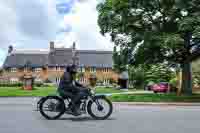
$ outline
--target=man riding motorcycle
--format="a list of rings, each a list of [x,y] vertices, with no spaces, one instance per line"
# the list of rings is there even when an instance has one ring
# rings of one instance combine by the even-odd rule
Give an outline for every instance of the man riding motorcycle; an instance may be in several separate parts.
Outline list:
[[[64,98],[70,98],[72,100],[69,106],[70,106],[71,110],[74,115],[79,115],[81,114],[80,109],[80,101],[83,97],[88,95],[88,89],[82,85],[75,81],[76,77],[77,70],[76,65],[70,65],[68,66],[67,66],[66,70],[63,75],[59,84],[58,91],[61,97],[62,96]]]

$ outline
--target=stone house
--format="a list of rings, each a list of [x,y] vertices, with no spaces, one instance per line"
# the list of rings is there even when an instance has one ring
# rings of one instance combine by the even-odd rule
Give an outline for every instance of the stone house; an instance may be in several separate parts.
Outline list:
[[[110,79],[117,80],[119,75],[115,73],[112,68],[113,64],[112,57],[112,51],[108,51],[86,50],[80,50],[76,49],[75,42],[71,48],[58,48],[54,47],[54,42],[50,42],[49,49],[45,50],[24,50],[16,49],[11,46],[9,47],[7,56],[4,62],[3,67],[3,77],[9,79],[10,82],[18,82],[24,76],[28,74],[33,76],[37,82],[43,82],[47,80],[58,84],[63,73],[65,69],[66,65],[73,63],[77,64],[79,68],[79,81],[84,84],[88,84],[88,79],[91,73],[96,73],[97,78],[105,84],[108,84]]]

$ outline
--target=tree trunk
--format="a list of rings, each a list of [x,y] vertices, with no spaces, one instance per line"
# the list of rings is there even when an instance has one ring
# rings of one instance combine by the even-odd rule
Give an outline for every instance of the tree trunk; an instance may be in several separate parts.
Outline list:
[[[184,61],[182,64],[182,89],[184,94],[191,95],[192,93],[192,75],[191,62],[189,61]],[[190,43],[192,38],[192,34],[190,32],[186,32],[185,34],[184,41],[184,46],[186,50],[186,57],[191,56],[190,53],[191,55],[190,50]]]
[[[178,71],[177,74],[177,86],[176,84],[177,90],[177,96],[180,96],[181,95],[182,85],[182,71]]]
[[[183,93],[188,95],[192,95],[192,74],[191,63],[184,63],[182,66],[182,89]]]

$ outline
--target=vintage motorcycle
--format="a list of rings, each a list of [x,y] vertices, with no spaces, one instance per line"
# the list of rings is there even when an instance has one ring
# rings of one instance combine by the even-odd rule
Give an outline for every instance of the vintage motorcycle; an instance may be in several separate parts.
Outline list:
[[[88,95],[82,98],[80,106],[81,114],[88,114],[93,118],[97,120],[103,120],[107,119],[111,115],[113,111],[113,107],[112,103],[108,98],[109,95],[99,95],[95,93],[95,89],[88,89]],[[70,111],[71,109],[71,105],[73,105],[73,103],[70,98],[66,97],[65,98],[57,94],[58,95],[55,95],[43,97],[38,101],[37,106],[37,110],[41,113],[42,117],[43,115],[46,119],[53,120],[60,118],[64,113],[76,116]]]

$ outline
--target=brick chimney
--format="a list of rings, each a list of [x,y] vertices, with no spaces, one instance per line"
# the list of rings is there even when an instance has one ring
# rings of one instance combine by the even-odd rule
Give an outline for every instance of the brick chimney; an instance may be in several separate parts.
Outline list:
[[[72,47],[75,52],[76,49],[76,44],[77,43],[73,42],[73,46]]]
[[[72,58],[73,64],[76,64],[76,44],[77,43],[73,42],[72,49]]]
[[[50,51],[53,51],[55,47],[54,45],[55,45],[54,41],[50,41]]]
[[[13,46],[11,44],[8,48],[8,54],[11,54],[13,50]]]

